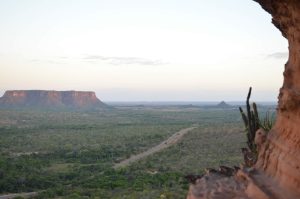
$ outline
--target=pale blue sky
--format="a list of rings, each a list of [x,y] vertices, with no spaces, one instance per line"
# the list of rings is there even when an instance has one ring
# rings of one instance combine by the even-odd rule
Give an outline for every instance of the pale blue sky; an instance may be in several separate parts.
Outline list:
[[[283,66],[287,58],[287,42],[272,24],[270,15],[263,11],[258,4],[249,0],[187,0],[183,1],[169,0],[49,0],[0,0],[0,93],[10,89],[92,90],[96,91],[99,98],[105,101],[140,100],[153,101],[160,100],[191,100],[195,101],[222,100],[244,100],[247,90],[250,85],[254,87],[254,98],[258,100],[276,101],[278,90],[282,83]]]

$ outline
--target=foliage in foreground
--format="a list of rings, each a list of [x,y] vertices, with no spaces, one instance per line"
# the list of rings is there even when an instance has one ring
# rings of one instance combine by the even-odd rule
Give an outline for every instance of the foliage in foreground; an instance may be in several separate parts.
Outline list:
[[[0,193],[6,193],[40,191],[38,198],[140,198],[185,198],[188,184],[183,177],[191,173],[201,173],[205,167],[214,167],[221,164],[231,165],[241,161],[239,150],[243,143],[243,135],[238,112],[234,109],[223,110],[219,109],[204,109],[199,108],[185,109],[170,107],[172,108],[131,108],[102,113],[50,112],[10,111],[0,110],[0,170]],[[112,170],[113,164],[134,154],[138,153],[159,143],[180,129],[187,127],[199,122],[199,127],[186,135],[182,141],[163,151],[133,164],[127,168],[119,170]]]
[[[240,112],[244,123],[247,139],[247,143],[248,149],[242,149],[244,156],[245,162],[247,166],[252,166],[256,162],[258,154],[257,147],[255,143],[255,133],[256,133],[258,129],[262,128],[265,132],[269,132],[272,129],[275,119],[274,117],[270,116],[270,112],[268,111],[264,114],[266,114],[264,118],[260,118],[256,103],[254,102],[253,102],[251,107],[249,101],[251,94],[252,89],[250,86],[248,93],[246,101],[246,110],[247,115],[246,115],[241,107],[239,107]],[[250,161],[246,160],[248,156],[252,160]],[[250,152],[247,152],[249,148]]]

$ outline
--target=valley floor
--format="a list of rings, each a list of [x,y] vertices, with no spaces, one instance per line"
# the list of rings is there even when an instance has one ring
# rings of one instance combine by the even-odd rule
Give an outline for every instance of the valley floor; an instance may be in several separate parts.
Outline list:
[[[0,110],[0,194],[30,192],[38,192],[37,198],[131,198],[173,198],[185,198],[188,188],[188,183],[183,176],[190,174],[201,174],[208,167],[215,167],[219,165],[238,165],[242,159],[240,148],[245,146],[245,135],[238,109],[204,109],[196,107],[141,107],[118,107],[112,110],[89,112],[46,111],[30,110]]]
[[[127,166],[132,163],[144,158],[148,156],[158,152],[171,146],[175,144],[182,139],[182,137],[190,131],[196,128],[197,127],[191,127],[183,129],[182,129],[171,136],[170,137],[159,144],[153,147],[148,149],[148,150],[138,154],[130,156],[130,158],[124,160],[119,163],[116,164],[112,167],[115,169]]]

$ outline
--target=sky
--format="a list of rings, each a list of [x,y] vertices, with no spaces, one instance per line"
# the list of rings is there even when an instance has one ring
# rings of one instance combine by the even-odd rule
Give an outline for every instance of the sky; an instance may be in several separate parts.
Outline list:
[[[249,86],[253,87],[253,99],[260,101],[276,101],[279,89],[283,81],[282,73],[288,56],[287,42],[271,23],[271,16],[256,3],[250,0],[144,0],[0,0],[0,92],[1,96],[6,90],[34,89],[51,90],[83,90],[94,91],[102,101],[217,101],[221,100],[234,101],[245,100]]]

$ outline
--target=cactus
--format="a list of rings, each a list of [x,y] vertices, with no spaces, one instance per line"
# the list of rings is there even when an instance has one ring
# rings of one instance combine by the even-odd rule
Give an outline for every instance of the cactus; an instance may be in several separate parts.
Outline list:
[[[257,153],[256,147],[254,142],[255,136],[255,132],[260,128],[260,124],[259,115],[257,109],[257,107],[255,103],[252,104],[252,108],[250,105],[250,102],[249,102],[251,94],[252,89],[250,86],[249,91],[247,97],[246,103],[247,115],[246,115],[241,107],[239,107],[240,112],[244,123],[247,137],[247,144],[250,151],[255,154]]]
[[[244,113],[243,109],[239,106],[239,110],[241,114],[243,122],[244,122],[247,139],[247,142],[248,148],[242,148],[242,151],[244,155],[244,161],[246,166],[251,167],[255,164],[257,159],[258,153],[257,148],[255,144],[255,135],[256,131],[260,128],[264,129],[267,132],[269,132],[274,124],[275,118],[274,116],[270,116],[270,112],[266,112],[266,114],[264,118],[260,118],[258,112],[256,103],[252,103],[252,107],[251,107],[249,102],[251,94],[252,89],[250,86],[247,98],[246,103],[247,114]]]

